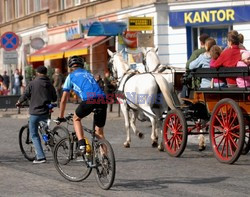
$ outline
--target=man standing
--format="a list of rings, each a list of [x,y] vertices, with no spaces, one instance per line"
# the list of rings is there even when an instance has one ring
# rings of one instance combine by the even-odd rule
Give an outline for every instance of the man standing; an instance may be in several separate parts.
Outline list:
[[[59,106],[62,94],[62,86],[64,81],[64,77],[61,72],[59,68],[57,68],[56,67],[55,72],[53,76],[53,84],[56,90],[57,96],[57,102],[58,106]]]
[[[7,74],[7,71],[4,71],[3,80],[4,85],[5,85],[8,91],[9,88],[10,78]]]
[[[46,158],[42,147],[41,142],[38,131],[38,123],[41,121],[45,121],[47,120],[49,115],[49,111],[48,104],[57,100],[56,92],[48,77],[47,76],[47,68],[43,66],[39,66],[36,71],[36,75],[37,75],[35,79],[29,83],[23,95],[21,96],[16,104],[16,106],[20,106],[24,101],[29,100],[30,100],[29,112],[30,114],[29,125],[29,129],[31,136],[32,141],[35,147],[36,153],[36,159],[32,162],[35,163],[44,163],[46,162]]]

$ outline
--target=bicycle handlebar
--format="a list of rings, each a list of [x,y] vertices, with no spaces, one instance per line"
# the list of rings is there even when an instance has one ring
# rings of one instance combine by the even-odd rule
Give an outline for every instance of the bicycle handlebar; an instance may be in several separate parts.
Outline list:
[[[63,122],[67,122],[69,125],[70,120],[71,122],[73,118],[73,113],[69,113],[66,117],[62,118],[59,118],[59,116],[56,120],[52,120],[58,125]]]

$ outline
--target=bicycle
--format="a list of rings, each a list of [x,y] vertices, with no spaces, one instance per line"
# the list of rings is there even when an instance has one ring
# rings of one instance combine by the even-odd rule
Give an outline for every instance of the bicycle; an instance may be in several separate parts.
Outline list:
[[[57,106],[56,104],[50,104],[48,105],[49,111],[49,117],[46,122],[42,121],[39,122],[38,129],[39,134],[42,138],[43,144],[47,150],[53,152],[54,147],[55,145],[61,138],[69,135],[68,131],[65,127],[61,126],[55,126],[52,130],[50,129],[51,115],[53,111],[53,108]],[[36,153],[35,152],[35,148],[31,139],[31,137],[29,131],[29,123],[23,126],[22,126],[19,132],[19,143],[20,149],[25,158],[30,161],[34,161]]]
[[[115,178],[116,168],[115,158],[113,149],[109,142],[105,139],[98,139],[95,134],[95,129],[94,118],[93,121],[93,129],[89,129],[83,125],[84,132],[86,137],[86,133],[91,134],[91,143],[89,143],[85,136],[86,143],[86,154],[82,154],[78,149],[78,141],[75,131],[70,132],[69,137],[66,137],[60,140],[56,145],[53,153],[54,157],[54,162],[56,170],[66,179],[70,181],[77,182],[85,180],[90,174],[93,168],[96,170],[95,177],[100,188],[107,190],[112,186]],[[70,114],[65,118],[68,125],[73,118],[73,114]],[[99,109],[96,109],[92,112],[98,113]]]

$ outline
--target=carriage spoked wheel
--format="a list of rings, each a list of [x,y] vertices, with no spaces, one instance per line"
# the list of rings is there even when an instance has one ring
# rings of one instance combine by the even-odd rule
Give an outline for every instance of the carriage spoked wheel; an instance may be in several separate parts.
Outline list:
[[[244,119],[243,114],[239,106],[234,100],[226,98],[219,101],[214,108],[211,116],[210,123],[210,141],[212,149],[217,160],[223,163],[234,164],[232,163],[236,162],[240,155],[244,144],[245,132]]]
[[[165,118],[163,126],[163,131],[164,147],[167,152],[170,156],[178,157],[182,154],[185,149],[186,146],[188,133],[187,132],[187,124],[185,118],[183,114],[180,110],[176,109],[169,111],[166,117]]]

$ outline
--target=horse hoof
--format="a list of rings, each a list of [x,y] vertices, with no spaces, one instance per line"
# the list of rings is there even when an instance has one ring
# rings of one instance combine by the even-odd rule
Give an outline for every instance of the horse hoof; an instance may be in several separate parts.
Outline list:
[[[155,148],[158,146],[158,142],[154,141],[152,144],[152,147]]]
[[[204,146],[199,146],[199,151],[202,151],[206,149],[206,146],[202,145]]]
[[[159,145],[158,146],[158,150],[162,152],[164,151],[164,148],[162,144],[161,144]]]
[[[130,144],[127,142],[125,142],[124,145],[125,148],[130,148]]]
[[[139,134],[138,132],[138,136],[141,140],[142,139],[144,138],[144,134],[140,132]]]

